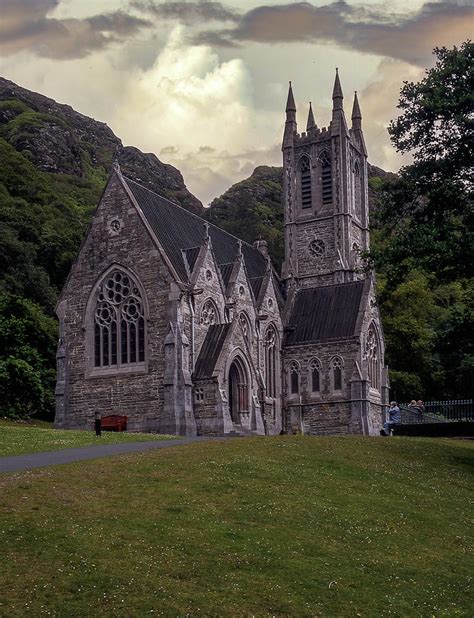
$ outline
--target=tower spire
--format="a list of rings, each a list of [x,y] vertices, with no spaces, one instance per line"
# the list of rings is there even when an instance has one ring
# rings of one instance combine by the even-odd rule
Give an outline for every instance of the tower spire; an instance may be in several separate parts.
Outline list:
[[[290,80],[286,107],[286,120],[283,141],[283,148],[293,146],[293,140],[294,136],[297,132],[296,113],[296,107],[292,89],[291,81]]]
[[[354,99],[351,118],[352,118],[352,126],[355,130],[355,128],[360,129],[361,125],[361,121],[362,117],[359,104],[357,95],[357,91],[355,91],[354,94]]]
[[[310,101],[309,105],[309,109],[307,123],[306,129],[307,131],[315,127],[316,125],[313,113],[312,107],[312,103]]]
[[[286,111],[287,115],[292,112],[296,113],[296,107],[293,94],[291,80],[289,83],[288,97],[287,98]]]
[[[333,102],[333,111],[339,110],[343,110],[343,95],[338,72],[338,68],[336,68],[336,73],[332,96]]]

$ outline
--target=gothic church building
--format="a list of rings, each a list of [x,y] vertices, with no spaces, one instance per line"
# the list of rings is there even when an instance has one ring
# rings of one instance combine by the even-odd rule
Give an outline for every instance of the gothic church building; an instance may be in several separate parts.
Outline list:
[[[114,168],[56,307],[61,329],[57,355],[56,427],[91,429],[96,413],[127,415],[129,430],[186,435],[277,434],[283,431],[316,434],[377,434],[388,397],[387,369],[384,365],[384,342],[372,275],[363,271],[360,255],[369,249],[367,159],[357,95],[354,99],[351,129],[346,124],[341,87],[337,73],[333,93],[332,119],[328,128],[318,128],[310,105],[306,131],[298,134],[295,104],[290,84],[282,149],[285,240],[285,256],[281,277],[273,269],[264,240],[251,246],[122,175],[118,167]]]

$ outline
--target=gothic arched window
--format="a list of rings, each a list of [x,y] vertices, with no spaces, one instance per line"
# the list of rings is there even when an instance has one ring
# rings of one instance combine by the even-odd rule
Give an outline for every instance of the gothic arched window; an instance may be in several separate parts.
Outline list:
[[[251,327],[249,319],[245,312],[241,312],[239,315],[239,323],[246,343],[249,348],[251,345]]]
[[[277,343],[278,341],[276,329],[272,324],[266,329],[264,342],[265,350],[265,373],[266,393],[268,397],[277,398],[277,377],[278,373],[277,371],[278,349]]]
[[[129,274],[117,269],[108,274],[98,289],[94,317],[94,364],[95,368],[108,367],[115,367],[145,362],[145,313],[143,300],[138,285]]]
[[[220,323],[218,310],[216,305],[212,299],[207,299],[204,303],[201,310],[200,317],[200,324],[204,326],[208,326]]]
[[[311,386],[311,391],[314,393],[319,393],[321,384],[321,362],[317,359],[311,359],[309,366],[310,370]]]
[[[300,390],[300,370],[299,365],[296,361],[292,361],[289,366],[289,389],[291,395],[295,395],[299,394]]]
[[[354,201],[355,213],[360,220],[361,216],[361,205],[362,201],[361,188],[361,176],[359,162],[355,161],[353,169],[353,181]]]
[[[310,208],[312,204],[312,197],[311,174],[310,159],[306,156],[304,156],[300,159],[299,166],[300,175],[301,195],[301,202],[302,208]]]
[[[328,204],[332,203],[332,172],[331,159],[329,154],[327,151],[323,151],[319,157],[321,165],[321,179],[322,201],[323,204]]]
[[[379,390],[380,388],[380,356],[378,338],[377,333],[373,324],[371,324],[368,331],[366,347],[366,354],[368,365],[368,375],[372,388]]]
[[[343,379],[343,360],[339,357],[334,357],[331,362],[332,381],[333,391],[342,391]]]

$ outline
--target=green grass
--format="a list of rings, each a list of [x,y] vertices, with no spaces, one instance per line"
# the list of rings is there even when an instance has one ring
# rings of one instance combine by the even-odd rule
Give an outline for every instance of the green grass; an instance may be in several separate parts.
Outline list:
[[[96,437],[94,432],[90,431],[63,430],[53,429],[50,424],[44,423],[51,428],[47,428],[39,421],[34,424],[22,424],[4,420],[0,420],[0,456],[6,456],[45,451],[49,451],[82,446],[112,444],[127,442],[146,441],[160,439],[173,439],[175,436],[159,436],[155,434],[116,432],[102,432],[102,437]]]
[[[474,567],[472,556],[472,471],[474,444],[468,441],[413,439],[274,437],[204,443],[11,475],[0,477],[0,553],[7,568],[0,569],[1,616],[166,616],[427,616],[472,616],[473,599],[470,587]]]

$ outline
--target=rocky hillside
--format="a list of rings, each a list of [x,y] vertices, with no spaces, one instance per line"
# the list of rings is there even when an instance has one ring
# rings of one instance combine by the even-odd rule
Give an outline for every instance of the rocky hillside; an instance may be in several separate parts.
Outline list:
[[[125,175],[142,183],[193,212],[202,213],[202,203],[187,190],[180,172],[172,166],[161,162],[154,154],[146,154],[133,147],[124,147],[121,141],[107,125],[80,114],[67,105],[60,104],[49,98],[22,88],[10,81],[0,78],[0,137],[20,155],[33,164],[37,171],[69,176],[70,183],[80,186],[89,182],[97,186],[99,196],[114,159],[118,161]]]
[[[282,198],[282,167],[275,167],[261,166],[256,168],[250,177],[232,186],[221,196],[213,200],[205,214],[206,218],[216,224],[246,241],[251,243],[258,238],[262,238],[267,241],[270,254],[278,268],[283,259],[283,210],[281,202]],[[372,211],[375,207],[375,190],[383,178],[396,176],[370,164],[368,168],[369,182],[369,204]]]

